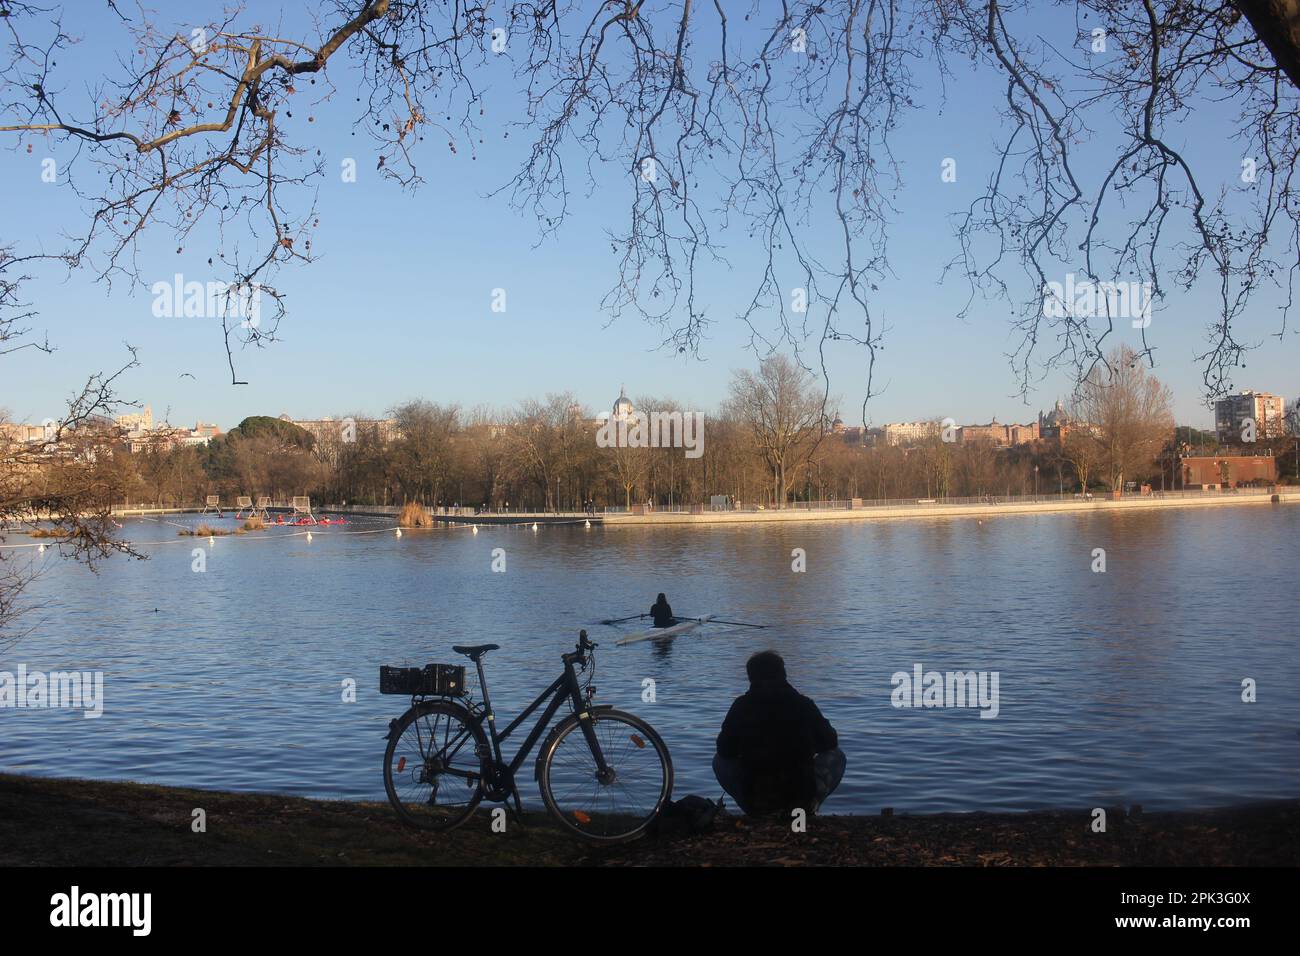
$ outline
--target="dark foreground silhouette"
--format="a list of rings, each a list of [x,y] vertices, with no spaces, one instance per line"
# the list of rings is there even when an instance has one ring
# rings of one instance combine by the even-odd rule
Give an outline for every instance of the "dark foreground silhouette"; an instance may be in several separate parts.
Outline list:
[[[794,808],[813,814],[842,780],[847,760],[838,746],[837,733],[812,700],[796,691],[788,682],[784,659],[774,651],[762,651],[751,656],[745,665],[750,688],[733,702],[717,738],[713,768],[719,783],[744,813],[752,815],[779,813],[787,819]]]
[[[311,800],[273,795],[229,793],[134,784],[0,775],[0,865],[555,865],[968,865],[1300,865],[1300,800],[1220,810],[1126,815],[1118,808],[1111,810],[1106,834],[1090,832],[1091,808],[1049,812],[915,816],[809,817],[807,833],[795,834],[783,820],[721,817],[712,833],[679,839],[646,839],[614,848],[592,848],[559,831],[541,814],[526,814],[527,829],[492,834],[489,814],[479,814],[461,829],[445,835],[420,833],[399,824],[388,804]],[[192,832],[193,810],[205,809],[207,833]]]

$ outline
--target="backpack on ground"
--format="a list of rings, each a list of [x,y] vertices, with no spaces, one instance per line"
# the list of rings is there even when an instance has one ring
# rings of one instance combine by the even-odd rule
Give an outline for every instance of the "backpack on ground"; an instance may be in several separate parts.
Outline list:
[[[717,818],[724,808],[724,801],[720,797],[716,802],[704,797],[692,794],[666,804],[655,822],[652,831],[658,837],[675,838],[702,834],[711,831]]]

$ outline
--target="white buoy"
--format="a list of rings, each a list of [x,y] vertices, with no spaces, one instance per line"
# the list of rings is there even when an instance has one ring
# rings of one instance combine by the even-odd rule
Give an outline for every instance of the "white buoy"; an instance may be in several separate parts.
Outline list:
[[[585,520],[584,523],[585,528],[589,529],[591,526],[591,524],[589,520]]]
[[[209,545],[211,546],[215,544],[215,540],[214,536],[209,536]]]
[[[538,529],[538,526],[536,522],[535,521],[532,525],[532,529],[535,533]]]
[[[46,547],[43,543],[41,544],[40,544],[38,549],[38,553],[44,553],[46,549]]]
[[[473,533],[475,534],[479,533],[479,529],[475,523],[472,528]]]
[[[309,543],[312,540],[313,536],[311,531],[306,532],[306,538]]]
[[[395,536],[399,538],[402,536],[402,531],[399,527],[395,531]]]

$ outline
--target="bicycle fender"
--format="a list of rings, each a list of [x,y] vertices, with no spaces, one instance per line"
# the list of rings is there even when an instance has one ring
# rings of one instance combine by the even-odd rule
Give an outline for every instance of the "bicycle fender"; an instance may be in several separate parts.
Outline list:
[[[534,780],[540,783],[540,777],[543,757],[552,743],[567,726],[578,721],[578,714],[570,714],[552,727],[539,750],[535,760],[534,773]],[[614,705],[595,705],[584,711],[584,715],[590,711],[600,711],[615,710]]]
[[[424,701],[411,707],[399,717],[390,720],[387,732],[383,735],[384,739],[390,739],[401,722],[411,713],[420,714],[427,712],[432,709],[435,704],[446,704],[460,711],[467,724],[473,721],[473,715],[461,704],[441,699]]]

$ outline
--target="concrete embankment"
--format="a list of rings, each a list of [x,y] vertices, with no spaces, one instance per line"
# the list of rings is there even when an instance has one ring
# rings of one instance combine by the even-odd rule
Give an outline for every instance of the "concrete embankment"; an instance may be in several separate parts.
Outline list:
[[[662,512],[638,515],[604,514],[604,524],[609,527],[640,525],[699,524],[732,524],[816,521],[851,521],[916,518],[957,517],[982,517],[1002,515],[1127,512],[1182,508],[1200,508],[1242,506],[1275,506],[1300,502],[1300,488],[1288,488],[1279,493],[1244,493],[1178,497],[1133,496],[1116,500],[1095,498],[1091,500],[1032,500],[998,503],[973,503],[949,504],[940,499],[934,502],[830,509],[805,509],[796,507],[780,510],[748,511],[714,511],[695,514],[683,512]]]

